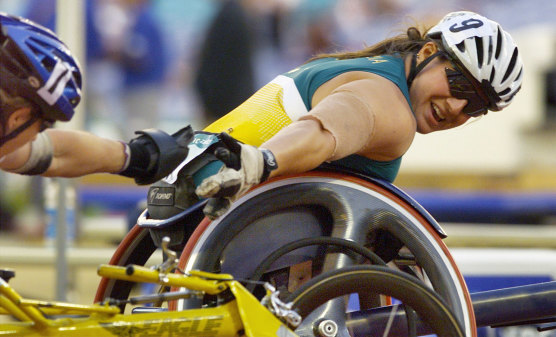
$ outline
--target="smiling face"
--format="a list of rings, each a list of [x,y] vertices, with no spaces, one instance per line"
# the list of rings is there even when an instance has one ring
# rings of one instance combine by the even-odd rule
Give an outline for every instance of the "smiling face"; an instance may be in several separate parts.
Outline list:
[[[453,128],[464,124],[470,117],[461,111],[467,105],[467,100],[453,97],[450,92],[445,68],[453,68],[451,62],[442,57],[436,57],[418,73],[413,82],[410,89],[410,97],[417,124],[417,131],[423,134]],[[417,63],[418,64],[430,56],[438,51],[437,47],[434,43],[430,42],[423,46],[418,54]]]

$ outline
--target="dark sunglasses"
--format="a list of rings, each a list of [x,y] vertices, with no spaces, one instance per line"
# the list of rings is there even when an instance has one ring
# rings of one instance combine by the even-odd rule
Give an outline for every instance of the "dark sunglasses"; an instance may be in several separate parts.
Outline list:
[[[453,97],[467,100],[467,103],[462,112],[471,117],[478,117],[487,113],[488,111],[488,100],[484,94],[478,83],[469,78],[454,65],[457,69],[444,68],[447,76],[450,92]]]

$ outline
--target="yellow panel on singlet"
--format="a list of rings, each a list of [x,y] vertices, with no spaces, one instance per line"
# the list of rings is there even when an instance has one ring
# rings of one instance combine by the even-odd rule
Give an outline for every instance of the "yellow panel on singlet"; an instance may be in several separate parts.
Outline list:
[[[214,122],[204,129],[204,131],[216,133],[225,131],[238,140],[250,145],[259,146],[287,125],[292,123],[292,120],[285,111],[283,103],[284,101],[284,89],[280,84],[271,82],[263,87],[247,100],[231,112]]]

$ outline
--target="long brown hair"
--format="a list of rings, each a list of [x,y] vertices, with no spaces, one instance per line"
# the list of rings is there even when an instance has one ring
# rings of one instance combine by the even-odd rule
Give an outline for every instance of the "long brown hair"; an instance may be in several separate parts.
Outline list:
[[[29,101],[22,97],[17,96],[13,96],[5,90],[0,88],[0,104],[2,109],[5,114],[9,114],[14,111],[20,108],[29,107],[33,105]]]
[[[326,58],[349,59],[365,57],[371,57],[381,55],[389,55],[398,54],[403,57],[409,54],[418,52],[425,43],[432,40],[421,33],[419,29],[415,27],[411,27],[407,29],[406,33],[384,40],[373,45],[357,51],[340,52],[319,54],[311,58],[308,62],[319,59]]]

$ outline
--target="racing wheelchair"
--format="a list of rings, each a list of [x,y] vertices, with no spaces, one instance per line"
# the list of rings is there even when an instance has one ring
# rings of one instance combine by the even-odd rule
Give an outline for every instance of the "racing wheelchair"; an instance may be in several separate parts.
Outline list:
[[[178,268],[182,270],[201,270],[209,272],[233,274],[236,278],[251,282],[245,286],[260,299],[266,293],[257,282],[268,282],[279,290],[284,299],[290,299],[305,283],[316,282],[321,278],[335,278],[332,274],[363,266],[382,266],[419,280],[440,297],[452,313],[465,336],[477,336],[477,326],[530,324],[552,322],[556,316],[554,283],[499,292],[488,292],[470,295],[463,278],[448,249],[442,240],[447,235],[430,214],[412,198],[388,182],[324,164],[315,171],[271,180],[254,188],[234,203],[228,212],[215,221],[209,221],[202,212],[205,201],[197,201],[177,214],[161,219],[152,219],[147,208],[141,215],[136,225],[123,240],[110,261],[112,265],[145,264],[161,245],[161,238],[170,237],[170,246],[181,253]],[[333,322],[339,336],[379,335],[395,326],[401,336],[425,333],[410,311],[398,311],[396,320],[390,320],[392,304],[398,300],[363,291],[373,287],[364,278],[347,281],[338,276],[342,281],[330,287],[350,289],[361,285],[357,295],[337,299],[313,310],[302,331],[316,331],[321,321]],[[134,284],[103,277],[97,290],[96,301],[111,298],[126,300]],[[198,160],[209,154],[212,146],[219,141],[199,141],[195,154],[176,169],[175,176],[190,174],[189,168],[199,166]],[[192,299],[181,299],[169,302],[169,310],[178,311],[202,307],[208,303]],[[502,310],[509,304],[519,305],[520,311]],[[514,302],[524,296],[535,303]],[[172,288],[165,291],[184,291]]]

